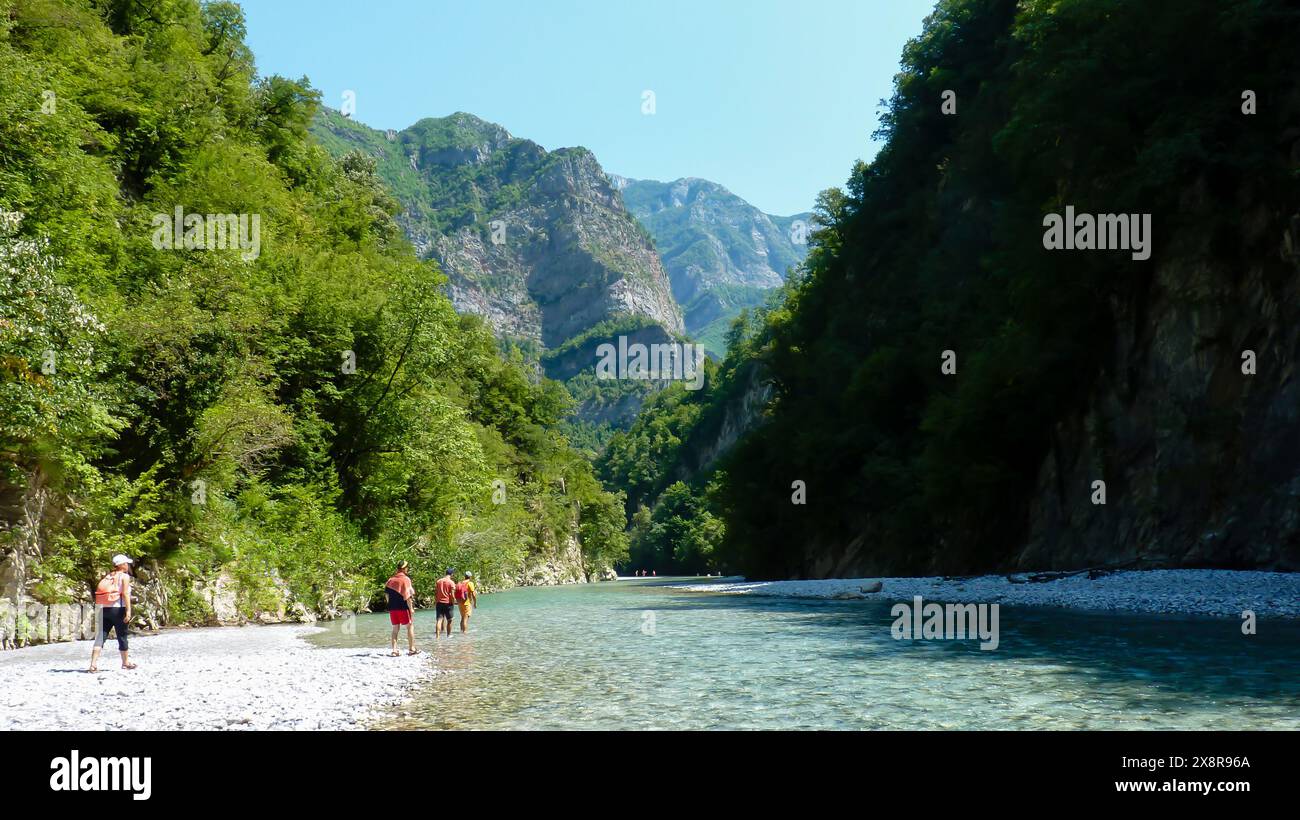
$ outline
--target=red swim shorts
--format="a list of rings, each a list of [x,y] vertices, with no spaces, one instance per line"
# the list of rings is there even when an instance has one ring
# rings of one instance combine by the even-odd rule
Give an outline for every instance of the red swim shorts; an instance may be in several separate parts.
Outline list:
[[[406,625],[411,623],[411,614],[409,610],[389,610],[391,625]]]

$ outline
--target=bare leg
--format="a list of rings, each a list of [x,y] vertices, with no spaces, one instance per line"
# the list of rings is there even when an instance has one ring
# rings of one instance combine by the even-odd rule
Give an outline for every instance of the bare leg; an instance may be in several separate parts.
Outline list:
[[[96,646],[92,649],[92,653],[89,672],[98,672],[97,666],[99,657],[101,650],[100,646]]]
[[[414,627],[413,620],[412,623],[407,624],[408,654],[416,654]]]
[[[390,640],[390,654],[393,656],[398,656],[397,641],[400,629],[400,625],[393,625]]]
[[[120,650],[123,669],[133,669],[137,667],[129,661],[128,650]]]

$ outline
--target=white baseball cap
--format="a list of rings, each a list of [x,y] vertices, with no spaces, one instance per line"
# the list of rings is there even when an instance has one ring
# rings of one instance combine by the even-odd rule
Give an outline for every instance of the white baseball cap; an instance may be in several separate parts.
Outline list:
[[[473,573],[469,571],[464,572],[465,576],[465,577],[470,578],[468,577],[473,577]]]
[[[122,554],[117,554],[112,559],[113,566],[117,566],[123,564],[132,564],[133,560]]]

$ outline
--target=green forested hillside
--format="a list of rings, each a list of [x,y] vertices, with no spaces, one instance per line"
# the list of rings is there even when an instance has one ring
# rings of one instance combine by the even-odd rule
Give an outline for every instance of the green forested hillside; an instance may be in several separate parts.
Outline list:
[[[692,493],[726,523],[712,560],[721,567],[770,577],[875,572],[970,572],[1017,565],[1073,566],[1141,560],[1163,565],[1300,566],[1288,492],[1300,470],[1294,387],[1300,211],[1299,8],[1279,0],[1206,0],[1136,3],[1105,0],[941,0],[919,37],[909,44],[882,125],[885,146],[872,162],[854,167],[845,190],[823,194],[806,275],[766,317],[743,353],[771,386],[764,413],[720,463],[692,473],[689,462],[710,440],[680,407],[661,401],[613,446],[604,471],[636,498],[660,492],[674,473],[694,481]],[[1086,213],[1152,214],[1153,254],[1141,262],[1126,251],[1046,251],[1042,219],[1069,206]],[[1247,349],[1260,358],[1258,375],[1242,372]],[[1094,480],[1108,482],[1107,504],[1095,503]],[[956,373],[941,373],[943,351],[955,353]],[[806,485],[806,504],[793,503],[794,481]],[[648,476],[630,466],[648,461],[660,465]],[[955,93],[955,112],[942,110],[946,91]]]
[[[373,159],[378,175],[401,204],[396,219],[421,256],[436,261],[448,278],[446,289],[459,313],[483,316],[504,345],[517,348],[550,378],[563,381],[574,399],[573,414],[562,428],[585,453],[599,450],[613,429],[624,428],[656,385],[594,380],[594,348],[624,332],[640,331],[641,342],[667,342],[682,336],[682,318],[650,234],[627,212],[616,188],[590,151],[580,147],[546,150],[530,140],[511,136],[504,128],[464,112],[419,121],[399,131],[380,132],[326,108],[314,118],[310,131],[336,158],[355,154]]]
[[[330,612],[367,603],[398,558],[411,559],[423,590],[444,565],[475,569],[491,586],[516,582],[529,556],[546,558],[578,536],[587,570],[608,566],[626,550],[621,501],[600,488],[589,467],[554,429],[571,402],[562,389],[503,358],[482,320],[455,314],[436,265],[419,260],[393,220],[397,205],[378,180],[374,160],[355,154],[335,160],[307,133],[319,100],[306,80],[257,76],[236,4],[187,0],[0,0],[0,208],[7,213],[0,241],[0,538],[3,589],[51,602],[77,599],[117,550],[134,556],[162,620],[201,620],[209,603],[194,591],[224,573],[233,579],[246,612],[285,594],[308,610]],[[177,207],[185,214],[257,216],[259,243],[232,250],[158,247],[156,215],[169,224]]]

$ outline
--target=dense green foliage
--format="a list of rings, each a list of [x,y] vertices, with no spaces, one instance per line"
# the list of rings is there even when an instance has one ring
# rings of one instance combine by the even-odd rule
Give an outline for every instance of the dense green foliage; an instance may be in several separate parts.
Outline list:
[[[643,507],[634,515],[628,565],[633,571],[647,569],[666,574],[701,575],[712,572],[715,566],[715,551],[722,540],[724,529],[722,522],[710,511],[707,497],[680,480],[667,487],[658,500],[652,512]]]
[[[767,295],[767,302],[751,310],[743,310],[732,322],[726,338],[727,356],[720,362],[706,361],[703,388],[691,391],[684,382],[673,382],[646,401],[644,408],[626,431],[614,431],[595,461],[604,483],[625,492],[628,518],[632,522],[629,568],[695,574],[725,568],[719,553],[726,527],[717,513],[719,495],[726,484],[726,474],[704,455],[720,439],[729,414],[739,413],[748,393],[760,379],[761,367],[756,360],[767,315],[778,308],[799,280],[794,279]]]
[[[234,578],[245,611],[269,608],[286,591],[307,610],[331,612],[368,603],[399,557],[411,560],[422,593],[445,565],[474,569],[489,587],[513,583],[530,554],[548,555],[570,536],[579,536],[589,572],[619,561],[627,553],[621,498],[604,493],[587,464],[555,429],[572,404],[560,385],[535,377],[517,353],[507,357],[479,319],[455,315],[436,266],[419,260],[394,223],[397,202],[379,181],[375,160],[358,153],[335,160],[307,133],[320,101],[307,81],[257,76],[236,4],[187,0],[0,0],[0,210],[24,214],[16,228],[0,228],[0,471],[0,546],[24,568],[27,583],[49,601],[79,597],[115,550],[141,557],[140,573],[158,589],[165,619],[202,619],[209,603],[194,592],[223,573]],[[261,253],[156,246],[154,215],[171,216],[178,205],[188,214],[258,215]]]
[[[725,479],[708,497],[727,530],[717,556],[725,567],[759,576],[797,576],[854,544],[883,572],[972,571],[1002,567],[1025,536],[1029,501],[1058,423],[1082,409],[1099,374],[1123,365],[1110,359],[1118,322],[1138,323],[1154,267],[1175,258],[1192,267],[1206,253],[1228,270],[1277,257],[1276,238],[1244,227],[1237,207],[1245,190],[1255,213],[1287,216],[1295,211],[1297,177],[1286,153],[1300,109],[1294,89],[1300,10],[1279,0],[1195,0],[1138,4],[1108,0],[943,0],[907,49],[881,129],[887,143],[873,162],[856,166],[845,190],[823,194],[806,276],[765,319],[747,354],[767,374],[774,391],[765,419],[724,459]],[[614,447],[606,469],[635,503],[662,490],[673,470],[688,478],[689,441],[697,435],[683,409],[663,400],[630,433],[648,465]],[[1125,252],[1063,253],[1043,249],[1043,215],[1071,205],[1083,213],[1153,213],[1156,251],[1146,263]],[[957,353],[958,374],[945,377],[939,367],[945,349]],[[793,481],[806,482],[808,504],[790,503]],[[1242,114],[1243,89],[1256,92],[1258,114]],[[940,110],[945,89],[956,92],[956,115]],[[1189,198],[1222,202],[1219,208],[1186,208]]]

